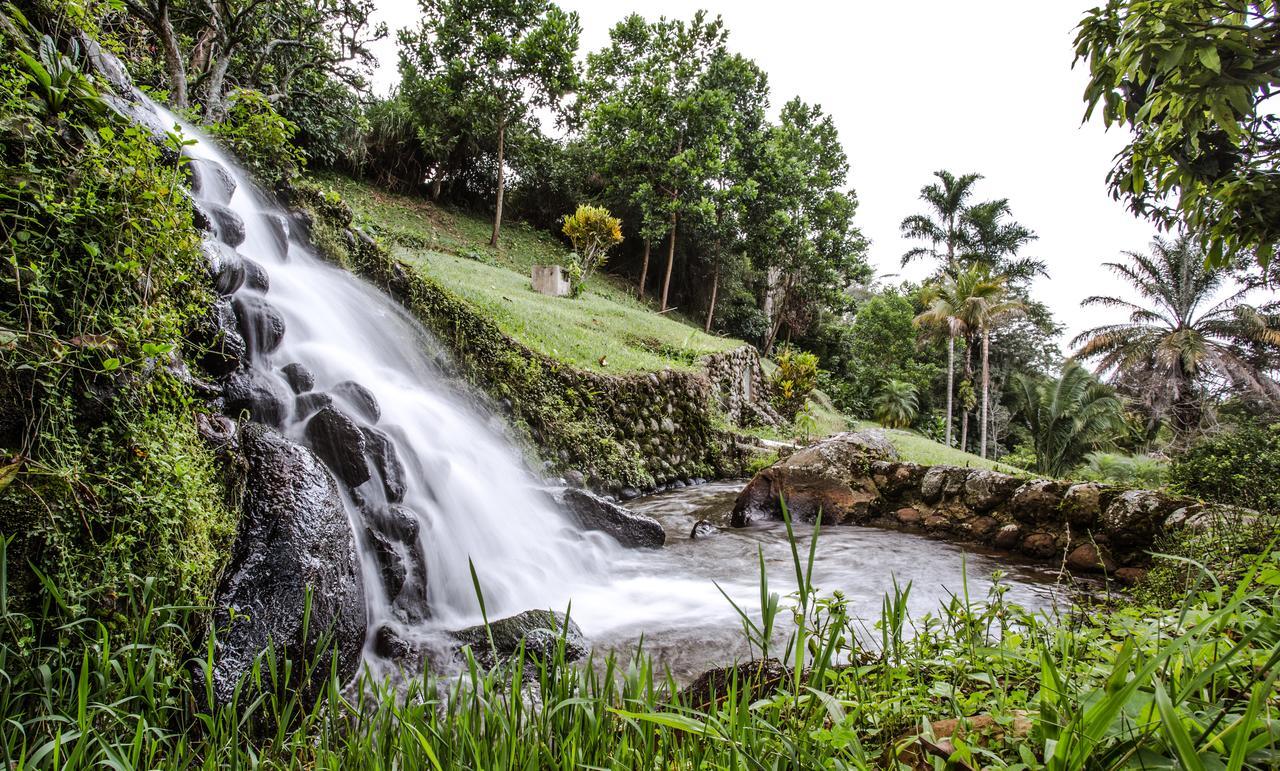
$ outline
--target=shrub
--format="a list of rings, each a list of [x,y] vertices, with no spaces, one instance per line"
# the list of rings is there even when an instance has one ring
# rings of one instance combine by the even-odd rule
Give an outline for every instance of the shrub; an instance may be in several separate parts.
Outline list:
[[[250,89],[237,89],[227,96],[227,114],[222,121],[206,126],[206,130],[230,150],[244,166],[250,170],[259,181],[270,187],[279,188],[286,185],[299,176],[305,165],[305,156],[293,143],[299,128],[291,121],[280,115],[264,94]]]
[[[584,285],[594,271],[606,262],[608,250],[623,240],[620,219],[612,216],[606,208],[579,204],[575,213],[564,217],[562,231],[570,240],[575,250],[576,262],[570,269],[574,296],[580,295]]]
[[[1168,472],[1168,464],[1160,459],[1142,455],[1131,456],[1114,453],[1094,452],[1086,456],[1086,464],[1076,471],[1074,476],[1085,480],[1145,488],[1159,488],[1166,484]]]
[[[1170,484],[1178,492],[1207,500],[1272,512],[1280,512],[1280,424],[1267,425],[1251,424],[1201,440],[1173,460],[1170,470]]]
[[[818,359],[814,354],[787,347],[782,350],[776,357],[778,368],[772,381],[774,406],[789,420],[793,419],[817,386],[818,378]]]

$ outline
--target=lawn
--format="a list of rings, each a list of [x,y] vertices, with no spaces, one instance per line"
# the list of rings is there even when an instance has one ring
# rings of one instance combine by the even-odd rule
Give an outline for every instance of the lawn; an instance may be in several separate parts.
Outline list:
[[[741,340],[707,334],[700,328],[673,314],[661,314],[634,296],[633,289],[604,274],[591,277],[583,295],[577,298],[548,297],[532,291],[529,269],[533,264],[564,263],[568,248],[550,234],[517,222],[504,225],[501,248],[495,249],[487,244],[491,225],[487,219],[438,207],[420,199],[388,193],[339,175],[322,175],[317,180],[336,189],[355,211],[358,223],[390,244],[396,257],[422,270],[493,319],[503,332],[538,351],[583,369],[616,373],[695,368],[698,357],[744,345]]]
[[[1026,470],[982,458],[955,448],[949,448],[940,443],[912,431],[893,429],[881,429],[900,454],[903,460],[923,465],[947,465],[988,469],[1016,475],[1027,475]],[[857,421],[854,426],[859,429],[870,428],[880,429],[877,423]]]

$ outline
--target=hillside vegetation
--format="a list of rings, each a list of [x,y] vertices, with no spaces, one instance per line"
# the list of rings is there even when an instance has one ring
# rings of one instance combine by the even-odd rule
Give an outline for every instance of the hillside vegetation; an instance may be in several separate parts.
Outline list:
[[[317,177],[317,181],[335,189],[353,208],[362,227],[387,241],[395,255],[435,278],[498,323],[504,332],[542,353],[583,369],[616,373],[659,370],[663,368],[694,369],[697,357],[746,345],[741,340],[707,334],[674,313],[658,314],[612,277],[597,274],[588,279],[585,294],[575,299],[545,296],[532,290],[529,268],[536,264],[565,264],[569,257],[567,247],[548,233],[520,223],[510,224],[499,249],[487,244],[489,223],[481,216],[435,206],[423,199],[390,193],[344,176],[330,174]]]

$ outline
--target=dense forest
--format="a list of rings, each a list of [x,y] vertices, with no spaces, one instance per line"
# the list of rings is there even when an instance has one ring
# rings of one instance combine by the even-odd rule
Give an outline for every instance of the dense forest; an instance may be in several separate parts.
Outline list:
[[[580,19],[547,0],[423,0],[415,27],[392,31],[377,22],[374,0],[23,0],[0,7],[0,756],[12,767],[1275,767],[1278,758],[1276,560],[1270,556],[1280,515],[1280,140],[1268,100],[1278,85],[1280,10],[1274,2],[1112,1],[1085,14],[1077,30],[1075,65],[1089,73],[1080,114],[1124,131],[1128,141],[1101,186],[1159,232],[1144,252],[1122,252],[1093,269],[1114,273],[1128,287],[1084,304],[1118,318],[1064,341],[1064,327],[1034,291],[1053,279],[1012,191],[991,191],[980,169],[941,169],[919,183],[918,207],[901,213],[902,265],[926,266],[923,282],[877,278],[858,222],[856,149],[820,104],[773,98],[768,74],[703,10],[678,19],[632,14],[618,21],[600,50],[582,50]],[[628,669],[571,667],[566,634],[525,662],[522,640],[515,667],[482,667],[470,658],[471,690],[434,682],[382,683],[372,672],[356,686],[312,638],[298,651],[260,658],[231,700],[215,694],[216,627],[205,610],[226,571],[231,544],[242,529],[243,471],[233,462],[240,440],[209,447],[206,435],[232,403],[233,357],[209,315],[207,232],[226,234],[218,209],[191,205],[201,178],[178,159],[195,140],[147,129],[119,82],[131,83],[230,151],[270,196],[345,220],[330,234],[324,216],[289,222],[323,250],[332,241],[356,273],[390,245],[435,248],[426,238],[356,215],[326,179],[486,222],[487,245],[498,254],[532,230],[553,242],[573,289],[566,303],[618,289],[645,311],[687,324],[689,332],[746,342],[768,361],[769,424],[744,422],[733,441],[803,452],[822,408],[847,428],[874,423],[952,452],[939,461],[1094,488],[1160,489],[1161,499],[1248,510],[1233,532],[1199,531],[1152,540],[1142,548],[1177,556],[1149,570],[1124,595],[1089,591],[1059,625],[1005,601],[998,579],[987,603],[955,598],[936,619],[904,627],[910,586],[886,598],[882,615],[867,623],[815,587],[784,503],[795,633],[782,653],[772,639],[779,595],[770,595],[760,550],[761,619],[734,606],[753,659],[779,664],[781,674],[754,671],[728,699],[665,700],[676,690],[647,659]],[[929,716],[986,717],[988,742],[932,738]],[[372,44],[394,35],[398,47],[397,85],[374,94]],[[378,429],[343,423],[364,449]],[[875,643],[860,647],[857,627],[875,627]],[[482,614],[481,576],[468,564]]]

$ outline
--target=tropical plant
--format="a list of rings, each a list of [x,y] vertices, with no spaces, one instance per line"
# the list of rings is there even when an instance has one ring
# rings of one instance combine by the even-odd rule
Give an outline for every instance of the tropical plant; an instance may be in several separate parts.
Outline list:
[[[248,89],[237,89],[228,95],[223,120],[206,125],[206,129],[234,153],[237,158],[262,182],[272,187],[286,186],[300,175],[305,165],[305,157],[293,142],[298,130],[296,125],[279,114],[264,94]]]
[[[608,250],[623,240],[620,219],[612,216],[606,208],[580,204],[574,214],[564,216],[562,231],[573,245],[577,259],[577,270],[573,288],[574,295],[578,294],[593,272],[606,262]]]
[[[1120,430],[1123,417],[1123,404],[1110,388],[1098,382],[1085,367],[1070,359],[1064,366],[1059,380],[1041,379],[1025,373],[1016,373],[1012,380],[1013,393],[1019,416],[1029,432],[1036,456],[1035,471],[1051,477],[1060,477],[1079,465],[1087,454],[1108,444],[1116,431]]]
[[[912,248],[901,258],[904,266],[922,257],[928,256],[944,260],[944,267],[952,267],[970,241],[969,228],[965,215],[975,184],[982,179],[982,174],[970,173],[957,176],[946,170],[935,171],[938,181],[921,188],[920,199],[926,203],[928,211],[906,217],[900,224],[901,235],[907,239],[928,241],[930,246]]]
[[[1160,459],[1143,455],[1125,455],[1107,452],[1093,452],[1086,455],[1086,463],[1075,472],[1074,476],[1092,481],[1151,489],[1163,487],[1167,480],[1169,463]]]
[[[1261,370],[1249,356],[1254,345],[1274,350],[1280,346],[1280,316],[1260,312],[1243,301],[1250,288],[1240,288],[1215,302],[1215,294],[1228,278],[1224,270],[1206,267],[1204,254],[1188,236],[1173,240],[1155,239],[1149,256],[1129,251],[1126,262],[1105,264],[1134,287],[1141,300],[1099,295],[1085,299],[1084,305],[1127,310],[1129,321],[1101,326],[1083,332],[1073,340],[1079,359],[1098,359],[1096,371],[1118,385],[1140,395],[1145,406],[1155,418],[1169,417],[1176,441],[1186,444],[1201,427],[1213,389],[1231,387],[1274,403],[1280,403],[1280,388],[1272,374]]]
[[[772,383],[775,407],[786,417],[793,418],[804,404],[809,396],[817,386],[818,374],[818,359],[814,354],[790,347],[781,350],[776,357],[778,368],[772,379]]]
[[[908,428],[918,415],[918,399],[916,387],[910,383],[892,379],[887,381],[873,403],[876,420],[883,426],[890,428]]]

